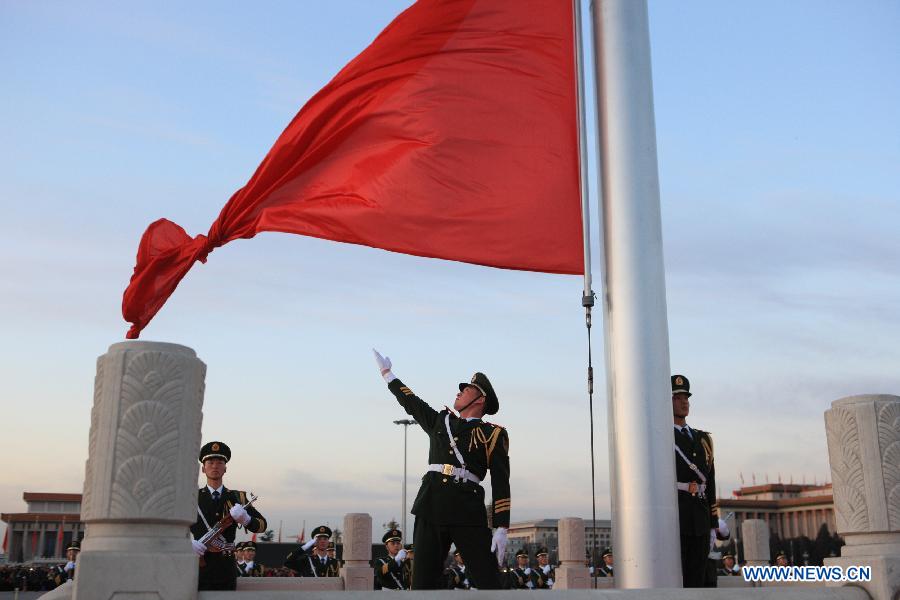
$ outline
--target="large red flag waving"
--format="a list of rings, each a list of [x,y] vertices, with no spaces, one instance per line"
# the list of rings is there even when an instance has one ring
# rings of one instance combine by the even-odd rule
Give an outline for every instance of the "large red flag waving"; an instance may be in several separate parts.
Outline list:
[[[150,225],[142,238],[132,279],[123,296],[123,317],[133,324],[126,337],[137,338],[196,260],[203,262],[211,250],[237,238],[250,238],[262,231],[280,231],[370,246],[404,253],[506,268],[570,274],[583,274],[579,180],[572,1],[566,0],[420,0],[404,12],[302,108],[275,143],[248,183],[231,197],[207,234],[192,238],[177,224],[162,218]]]

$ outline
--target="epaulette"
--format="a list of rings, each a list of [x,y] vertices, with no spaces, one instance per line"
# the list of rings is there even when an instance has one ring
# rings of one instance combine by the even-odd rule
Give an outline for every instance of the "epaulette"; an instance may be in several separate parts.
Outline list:
[[[503,430],[507,429],[501,425],[493,423],[486,421],[484,421],[482,422],[493,427],[499,428]]]

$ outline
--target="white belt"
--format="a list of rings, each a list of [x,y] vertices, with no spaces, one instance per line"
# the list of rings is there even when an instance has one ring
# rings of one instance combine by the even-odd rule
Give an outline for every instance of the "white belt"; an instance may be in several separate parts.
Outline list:
[[[464,479],[477,484],[481,483],[481,479],[464,468],[458,467],[448,464],[430,464],[427,468],[427,472],[439,472],[446,476],[453,476],[456,480]]]
[[[680,482],[676,482],[676,488],[681,491],[690,492],[690,487],[693,483],[693,485],[697,485],[697,489],[696,494],[702,497],[705,495],[706,487],[705,483],[698,484],[695,482],[689,483]]]

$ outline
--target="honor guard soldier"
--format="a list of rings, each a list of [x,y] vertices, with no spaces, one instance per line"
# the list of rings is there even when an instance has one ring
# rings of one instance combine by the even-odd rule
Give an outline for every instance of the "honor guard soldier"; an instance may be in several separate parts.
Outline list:
[[[194,550],[201,559],[198,586],[199,590],[235,590],[238,569],[234,556],[227,546],[223,548],[223,544],[233,545],[238,525],[254,533],[264,532],[268,523],[252,505],[245,508],[247,498],[244,491],[227,489],[223,484],[223,477],[227,469],[226,465],[231,457],[231,450],[224,442],[213,441],[202,446],[199,459],[208,484],[198,490],[198,518],[191,528]],[[227,515],[234,521],[208,547],[197,541]]]
[[[234,555],[238,572],[238,577],[245,576],[244,569],[245,562],[244,555],[244,546],[245,542],[240,542],[235,545]]]
[[[448,408],[437,412],[418,397],[391,372],[391,360],[375,352],[376,361],[389,389],[407,413],[412,416],[429,436],[429,464],[411,511],[415,515],[414,542],[418,553],[413,572],[413,589],[440,589],[443,564],[451,544],[455,544],[464,557],[472,585],[480,589],[500,589],[499,564],[503,561],[510,518],[510,504],[508,435],[505,429],[482,420],[481,416],[495,414],[499,408],[498,398],[488,378],[482,373],[476,373],[469,382],[459,384],[454,406],[455,413]],[[491,534],[485,508],[485,492],[480,483],[490,470],[493,497],[491,521],[496,530]]]
[[[406,559],[403,564],[403,582],[406,589],[412,589],[412,573],[415,559],[414,544],[407,544],[405,548],[407,555]]]
[[[336,565],[335,572],[335,576],[340,576],[340,572],[341,562],[336,557],[336,547],[334,541],[329,541],[326,551],[327,557],[334,560]]]
[[[374,568],[376,589],[404,590],[409,588],[403,582],[403,566],[408,555],[407,551],[402,548],[402,535],[399,529],[390,529],[384,535],[382,539],[388,553],[388,557],[376,559]]]
[[[250,577],[264,577],[265,568],[263,564],[255,562],[256,550],[257,550],[254,542],[250,541],[243,544],[244,563],[243,576]]]
[[[718,575],[723,576],[736,576],[740,575],[740,569],[735,567],[735,558],[733,554],[729,553],[725,553],[722,558],[723,564],[718,570]]]
[[[614,577],[613,568],[613,553],[611,548],[608,547],[603,550],[602,557],[603,563],[598,570],[598,576],[603,577]]]
[[[547,547],[540,547],[536,554],[538,565],[534,571],[537,575],[535,589],[552,589],[555,581],[555,571],[552,565],[549,564],[549,555]]]
[[[516,553],[516,567],[509,571],[510,585],[510,589],[535,589],[537,576],[533,570],[529,565],[529,556],[527,551],[523,548]]]
[[[787,557],[784,551],[778,551],[775,558],[775,566],[789,566],[789,562]]]
[[[302,577],[338,577],[338,563],[336,559],[328,556],[327,548],[333,531],[328,527],[323,525],[314,529],[310,540],[302,546],[287,556],[284,565],[297,572]]]
[[[707,568],[707,557],[710,550],[710,533],[718,528],[719,522],[717,513],[713,443],[710,433],[689,427],[686,422],[690,407],[690,382],[684,375],[673,375],[671,379],[674,428],[674,454],[679,514],[683,588],[704,587]]]
[[[447,589],[470,589],[472,585],[466,574],[466,565],[460,551],[456,550],[453,556],[454,562],[449,566],[445,572],[447,583]]]
[[[74,540],[66,547],[66,557],[67,561],[64,565],[60,565],[53,567],[48,575],[48,579],[50,579],[58,586],[69,580],[74,580],[76,564],[80,550],[80,541]]]

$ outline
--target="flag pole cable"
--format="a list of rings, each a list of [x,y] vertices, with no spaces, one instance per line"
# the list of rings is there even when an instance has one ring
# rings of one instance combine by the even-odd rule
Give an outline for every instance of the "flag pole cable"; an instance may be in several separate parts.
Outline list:
[[[573,0],[574,33],[577,92],[577,103],[580,189],[582,209],[584,256],[584,286],[581,303],[585,310],[585,321],[587,332],[587,375],[589,410],[592,521],[591,526],[592,537],[591,546],[591,566],[595,566],[597,550],[595,479],[594,426],[593,407],[593,375],[591,342],[592,310],[595,300],[595,295],[592,289],[588,175],[587,138],[585,111],[584,54],[582,38],[581,0]],[[598,588],[598,569],[594,568],[592,588]]]

